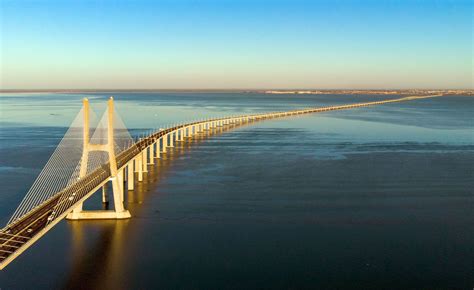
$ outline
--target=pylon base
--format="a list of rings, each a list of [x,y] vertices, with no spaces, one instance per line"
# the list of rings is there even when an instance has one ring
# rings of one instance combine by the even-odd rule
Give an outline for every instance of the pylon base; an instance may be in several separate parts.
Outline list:
[[[66,219],[71,220],[84,220],[105,219],[126,219],[131,218],[131,214],[128,210],[120,211],[122,212],[117,212],[113,210],[86,210],[88,211],[73,212],[69,213],[66,217]]]

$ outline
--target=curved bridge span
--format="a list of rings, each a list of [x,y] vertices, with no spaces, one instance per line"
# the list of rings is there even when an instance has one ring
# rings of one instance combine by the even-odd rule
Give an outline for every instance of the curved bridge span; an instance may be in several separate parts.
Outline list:
[[[106,141],[95,144],[89,136],[89,105],[86,98],[84,101],[82,125],[82,161],[78,166],[77,176],[69,180],[66,186],[42,198],[35,196],[28,196],[29,192],[7,225],[0,232],[0,270],[5,267],[46,233],[60,221],[65,218],[74,220],[91,219],[122,219],[131,217],[130,213],[125,209],[123,204],[125,191],[134,189],[135,180],[142,181],[148,165],[153,164],[155,158],[160,158],[160,154],[166,154],[169,147],[174,147],[174,142],[180,142],[199,134],[205,130],[210,130],[219,127],[225,130],[238,125],[250,124],[262,120],[287,117],[298,115],[356,108],[435,97],[440,95],[412,96],[388,100],[326,107],[312,108],[282,112],[273,112],[261,114],[237,116],[204,120],[179,125],[156,131],[135,142],[130,142],[123,150],[117,151],[113,125],[114,121],[113,99],[109,99],[107,115],[103,120],[107,120]],[[100,189],[104,187],[108,182],[112,182],[114,210],[88,211],[82,209],[83,202]],[[108,155],[108,159],[88,172],[88,155],[95,151],[99,151]],[[106,202],[107,195],[103,194],[103,201]],[[60,176],[53,176],[56,180]]]

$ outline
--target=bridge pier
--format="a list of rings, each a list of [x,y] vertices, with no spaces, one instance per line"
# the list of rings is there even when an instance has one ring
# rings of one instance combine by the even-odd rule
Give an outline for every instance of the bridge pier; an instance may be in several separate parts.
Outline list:
[[[153,166],[154,162],[154,156],[155,158],[154,154],[155,156],[154,151],[154,144],[155,143],[151,144],[149,148],[150,152],[149,155],[150,153],[150,159],[149,157],[150,164],[152,164]]]
[[[143,168],[142,169],[143,172],[148,172],[147,167],[148,163],[147,148],[145,148],[142,152],[142,161],[141,163]]]
[[[162,143],[162,151],[160,152],[165,153],[166,153],[167,143],[168,134],[165,135],[160,138]]]
[[[112,183],[114,206],[114,210],[83,210],[83,202],[79,203],[66,217],[66,219],[71,220],[80,220],[103,219],[126,219],[131,217],[129,211],[125,209],[123,204],[124,200],[123,181],[123,168],[115,177],[109,178]],[[107,186],[108,181],[101,187],[103,203],[105,199],[108,203]]]
[[[127,166],[127,189],[130,190],[134,190],[134,173],[133,166],[134,162],[133,160],[129,162]]]
[[[174,140],[173,132],[170,132],[168,135],[169,147],[174,147],[174,145],[173,138]]]
[[[138,161],[138,157],[135,157],[132,161],[134,165],[133,168],[134,168],[134,172],[137,173],[139,172],[139,168],[138,170],[139,166]]]
[[[142,160],[143,160],[142,156],[139,155],[136,160],[135,163],[135,167],[137,171],[138,175],[138,181],[143,181],[143,169]]]
[[[79,219],[124,219],[132,217],[127,209],[126,211],[123,204],[124,200],[124,187],[123,178],[124,174],[123,169],[118,171],[116,176],[111,178],[112,186],[113,190],[114,204],[114,210],[98,211],[84,211],[79,215]]]
[[[108,203],[108,200],[107,189],[106,185],[103,185],[102,188],[102,202],[104,203]]]
[[[124,196],[124,169],[122,169],[117,172],[117,178],[120,189],[119,187],[119,195],[122,206],[123,206]]]
[[[160,140],[158,139],[154,144],[155,148],[156,146],[155,151],[155,156],[153,157],[157,158],[160,158]]]

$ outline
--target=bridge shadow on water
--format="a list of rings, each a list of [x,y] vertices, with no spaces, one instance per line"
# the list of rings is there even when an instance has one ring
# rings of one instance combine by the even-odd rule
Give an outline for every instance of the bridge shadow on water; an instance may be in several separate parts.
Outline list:
[[[159,159],[155,159],[155,164],[148,166],[148,172],[144,174],[143,182],[139,182],[135,178],[135,189],[125,194],[127,209],[132,213],[132,218],[127,220],[66,221],[71,232],[71,240],[72,264],[68,272],[69,276],[64,279],[63,289],[122,289],[127,288],[127,274],[130,273],[128,259],[138,259],[146,253],[130,253],[129,243],[134,239],[146,238],[141,231],[133,221],[134,217],[138,217],[146,211],[145,207],[150,191],[159,191],[159,184],[172,173],[173,161],[186,154],[192,154],[192,148],[204,143],[211,137],[245,125],[235,125],[225,129],[218,127],[186,139],[182,142],[176,142],[174,148],[168,148],[168,153],[161,153]],[[101,193],[99,191],[94,194],[96,201]]]

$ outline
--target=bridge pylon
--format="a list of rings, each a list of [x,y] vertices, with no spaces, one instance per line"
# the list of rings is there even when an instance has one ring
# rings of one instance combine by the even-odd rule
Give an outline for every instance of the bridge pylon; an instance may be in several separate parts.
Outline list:
[[[106,152],[108,156],[110,172],[110,179],[102,186],[106,186],[108,182],[112,182],[114,209],[112,210],[83,210],[83,202],[80,203],[65,217],[70,220],[95,219],[125,219],[131,217],[129,211],[125,209],[123,204],[124,196],[124,168],[118,170],[116,159],[114,139],[114,109],[113,96],[108,100],[107,121],[107,142],[104,144],[92,144],[89,134],[90,130],[89,115],[89,102],[87,98],[83,99],[83,150],[80,168],[79,178],[84,177],[87,173],[89,154],[94,151],[99,151]],[[103,196],[103,201],[107,200],[105,196]]]

